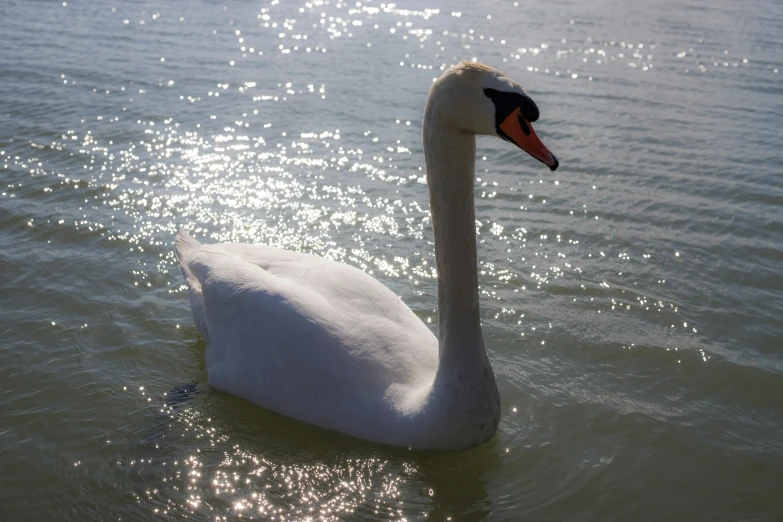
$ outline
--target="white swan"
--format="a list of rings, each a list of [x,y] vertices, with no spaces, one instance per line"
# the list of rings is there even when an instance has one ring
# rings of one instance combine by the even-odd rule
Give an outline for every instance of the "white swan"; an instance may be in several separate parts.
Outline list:
[[[202,245],[181,229],[176,238],[176,253],[189,289],[194,322],[207,341],[206,363],[210,385],[283,415],[373,441],[419,449],[462,450],[486,441],[496,433],[500,414],[500,402],[494,374],[484,347],[480,322],[474,208],[475,134],[494,135],[512,142],[554,170],[559,162],[535,135],[529,122],[538,119],[538,108],[521,87],[494,68],[466,61],[446,71],[432,86],[424,112],[423,137],[434,234],[438,283],[439,340],[392,291],[358,268],[316,256],[246,243]]]

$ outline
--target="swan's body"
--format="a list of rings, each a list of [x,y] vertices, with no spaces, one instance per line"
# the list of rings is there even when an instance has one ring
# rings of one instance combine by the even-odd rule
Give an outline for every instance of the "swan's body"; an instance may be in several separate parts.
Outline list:
[[[367,274],[351,266],[310,255],[263,246],[243,244],[202,245],[182,230],[177,236],[176,252],[189,289],[194,321],[208,342],[206,361],[210,385],[287,416],[369,440],[421,449],[465,449],[490,439],[496,431],[501,412],[495,378],[484,347],[479,317],[473,201],[473,171],[475,160],[475,134],[499,134],[511,142],[514,130],[505,126],[509,100],[516,99],[523,115],[531,121],[537,119],[537,109],[521,88],[493,69],[465,62],[448,71],[433,86],[425,112],[424,137],[435,236],[439,291],[439,340],[394,293]],[[551,154],[542,159],[540,150],[524,142],[523,148],[556,169],[557,161]]]

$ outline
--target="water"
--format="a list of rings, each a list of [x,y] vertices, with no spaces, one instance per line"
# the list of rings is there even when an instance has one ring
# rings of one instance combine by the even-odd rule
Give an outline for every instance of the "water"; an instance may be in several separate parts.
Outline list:
[[[519,2],[226,2],[54,2],[7,0],[1,3],[0,104],[0,512],[2,520],[304,520],[755,520],[783,520],[783,180],[783,54],[783,7],[780,3],[713,1],[523,3]],[[526,86],[542,111],[536,130],[563,163],[555,174],[501,140],[479,139],[476,197],[484,332],[503,400],[498,437],[483,447],[461,454],[421,454],[374,445],[279,417],[207,387],[202,342],[194,327],[170,243],[179,224],[206,241],[251,241],[311,252],[359,266],[392,288],[434,329],[436,323],[434,265],[420,135],[421,115],[429,84],[445,68],[465,57],[496,65]]]

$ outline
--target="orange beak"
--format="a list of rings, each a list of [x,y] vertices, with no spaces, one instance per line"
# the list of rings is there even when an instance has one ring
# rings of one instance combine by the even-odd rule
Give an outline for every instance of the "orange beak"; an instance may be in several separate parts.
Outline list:
[[[536,159],[548,166],[551,171],[555,171],[559,165],[559,161],[541,141],[536,134],[531,125],[522,115],[520,108],[517,108],[509,114],[503,122],[498,127],[500,136],[508,141],[513,143]]]

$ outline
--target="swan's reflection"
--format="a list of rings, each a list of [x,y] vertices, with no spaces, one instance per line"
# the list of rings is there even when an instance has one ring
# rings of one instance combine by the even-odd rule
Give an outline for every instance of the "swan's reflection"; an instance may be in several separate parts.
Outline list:
[[[492,510],[485,485],[487,475],[500,464],[500,450],[493,443],[462,453],[423,453],[379,445],[295,421],[261,409],[243,400],[212,390],[210,408],[214,423],[230,434],[236,446],[248,448],[246,453],[235,453],[235,460],[240,456],[260,458],[276,471],[270,474],[259,474],[263,487],[274,490],[282,485],[272,483],[283,478],[285,490],[276,489],[281,498],[286,497],[285,491],[307,492],[320,505],[341,505],[347,509],[339,518],[362,520],[369,518],[383,520],[411,518],[427,514],[430,520],[483,520]],[[298,482],[284,479],[296,476]],[[307,509],[315,509],[317,505],[309,505]]]
[[[429,520],[445,520],[450,517],[456,521],[482,521],[492,512],[492,505],[486,487],[490,473],[500,465],[501,450],[496,439],[476,449],[460,453],[450,453],[436,454],[419,459],[418,470],[418,478],[424,486],[429,488],[427,493],[432,495],[432,502]]]
[[[291,519],[310,517],[329,520],[390,520],[426,518],[430,520],[483,520],[491,511],[485,479],[500,463],[500,450],[495,442],[461,453],[424,453],[383,446],[296,421],[262,409],[246,401],[216,390],[201,382],[195,387],[189,383],[173,386],[167,397],[169,407],[157,410],[153,424],[140,442],[144,455],[134,458],[135,474],[141,480],[135,500],[153,510],[165,505],[168,513],[241,514],[252,519],[283,515]],[[205,342],[193,334],[186,362],[202,365]]]

